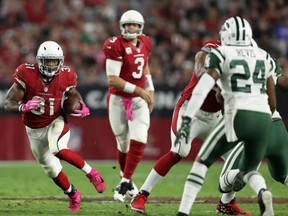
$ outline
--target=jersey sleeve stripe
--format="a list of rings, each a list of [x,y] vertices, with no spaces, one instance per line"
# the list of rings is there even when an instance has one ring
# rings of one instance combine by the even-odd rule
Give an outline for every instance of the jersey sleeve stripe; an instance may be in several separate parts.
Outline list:
[[[17,78],[16,77],[16,81],[25,89],[26,92],[26,86],[25,82],[24,82],[21,80]]]
[[[219,49],[214,49],[212,52],[216,55],[218,59],[222,62],[226,59],[225,58],[222,54]]]
[[[225,60],[225,58],[219,49],[214,49],[213,48],[212,53],[215,57],[216,58],[218,59],[218,63],[217,68],[214,68],[220,73],[218,74],[223,74],[223,72],[221,66],[221,62],[222,64]]]

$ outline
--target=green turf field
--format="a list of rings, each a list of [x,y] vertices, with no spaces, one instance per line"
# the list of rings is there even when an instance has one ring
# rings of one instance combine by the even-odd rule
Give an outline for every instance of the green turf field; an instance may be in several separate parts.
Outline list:
[[[57,186],[53,183],[51,179],[47,178],[39,165],[33,162],[1,162],[0,169],[1,176],[0,183],[0,215],[18,216],[19,215],[52,215],[56,216],[61,215],[95,215],[104,216],[141,215],[130,210],[129,205],[129,200],[124,203],[120,203],[113,201],[113,191],[119,180],[119,169],[115,162],[103,161],[95,161],[91,162],[101,173],[107,182],[106,191],[102,194],[98,194],[83,173],[77,169],[65,163],[64,164],[64,170],[67,174],[71,182],[81,191],[82,197],[82,207],[80,212],[75,213],[71,213],[67,210],[68,204],[68,199]],[[182,162],[173,168],[163,180],[153,189],[149,199],[150,203],[146,205],[146,213],[143,215],[156,216],[165,216],[176,215],[184,184],[187,175],[191,167],[191,163],[187,162]],[[215,207],[220,196],[217,190],[218,184],[218,176],[220,172],[222,163],[219,163],[212,166],[208,172],[205,183],[193,207],[190,215],[208,216],[216,215]],[[274,181],[270,176],[265,165],[263,165],[260,170],[267,182],[267,184],[273,195],[275,216],[283,216],[288,214],[288,189],[281,184]],[[255,215],[259,215],[259,211],[256,196],[249,187],[245,187],[242,191],[238,193],[238,203],[241,207]],[[134,176],[134,181],[139,187],[143,183],[150,170],[154,162],[142,162],[139,166]],[[249,202],[245,201],[248,197]]]

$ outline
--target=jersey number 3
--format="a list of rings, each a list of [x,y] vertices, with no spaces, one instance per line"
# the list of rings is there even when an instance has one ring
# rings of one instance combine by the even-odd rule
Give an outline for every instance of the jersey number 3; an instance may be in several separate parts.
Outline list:
[[[143,57],[137,57],[134,62],[137,66],[138,64],[137,71],[138,72],[132,72],[132,75],[134,79],[139,79],[141,78],[143,73],[144,65],[145,62]]]

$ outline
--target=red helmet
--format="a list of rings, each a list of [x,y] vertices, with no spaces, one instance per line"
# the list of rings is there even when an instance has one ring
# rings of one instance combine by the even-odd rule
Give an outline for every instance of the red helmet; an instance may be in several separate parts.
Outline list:
[[[208,40],[208,42],[207,40],[205,44],[201,49],[202,51],[210,53],[209,52],[212,50],[210,49],[214,49],[220,46],[221,44],[222,43],[218,40]]]

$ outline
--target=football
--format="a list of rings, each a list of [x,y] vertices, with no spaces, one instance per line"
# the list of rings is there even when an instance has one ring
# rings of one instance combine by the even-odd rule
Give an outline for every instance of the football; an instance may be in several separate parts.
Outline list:
[[[69,96],[63,101],[63,105],[62,108],[66,114],[70,114],[74,112],[75,110],[80,109],[81,109],[80,99],[75,96]]]

